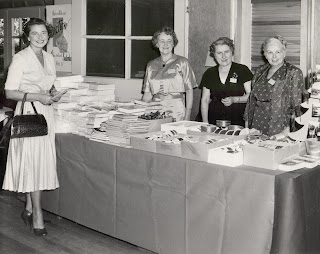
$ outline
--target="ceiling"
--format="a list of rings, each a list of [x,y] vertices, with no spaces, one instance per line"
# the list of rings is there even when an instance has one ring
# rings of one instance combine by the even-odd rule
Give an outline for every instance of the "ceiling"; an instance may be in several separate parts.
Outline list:
[[[0,0],[0,9],[9,8],[15,8],[24,7],[37,6],[52,5],[54,4],[54,0]]]

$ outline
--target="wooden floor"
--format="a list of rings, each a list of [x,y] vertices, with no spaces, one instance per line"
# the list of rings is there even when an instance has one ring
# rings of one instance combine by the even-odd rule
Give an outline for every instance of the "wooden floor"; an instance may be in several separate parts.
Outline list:
[[[0,254],[49,254],[53,253],[66,254],[154,254],[154,253],[130,244],[97,232],[47,212],[44,213],[45,219],[49,219],[53,223],[47,224],[48,235],[44,237],[36,237],[31,230],[26,228],[20,216],[24,206],[24,203],[18,199],[15,193],[0,190]]]

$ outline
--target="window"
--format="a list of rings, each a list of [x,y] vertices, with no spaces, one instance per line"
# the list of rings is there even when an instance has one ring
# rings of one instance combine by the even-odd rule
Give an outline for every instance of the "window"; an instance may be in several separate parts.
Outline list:
[[[5,9],[0,10],[0,90],[3,89],[6,73],[11,62],[13,55],[25,47],[24,46],[22,40],[22,28],[25,23],[32,17],[38,17],[44,19],[44,7],[27,7],[23,8],[19,8]]]
[[[22,31],[24,24],[25,24],[31,19],[28,17],[26,18],[12,18],[12,56],[21,50],[26,47],[26,46],[23,41],[23,31]]]
[[[252,0],[252,42],[251,57],[252,69],[255,70],[260,65],[264,63],[264,58],[262,54],[262,45],[265,39],[278,34],[284,37],[287,42],[287,47],[286,60],[300,68],[300,53],[301,19],[301,1],[297,0],[289,2],[286,0],[275,2],[268,0]]]
[[[72,43],[74,56],[73,55],[72,73],[79,73],[85,76],[92,76],[128,79],[142,79],[144,76],[146,65],[149,61],[159,56],[158,50],[152,47],[151,39],[154,32],[164,26],[172,26],[177,34],[179,42],[174,52],[185,57],[187,53],[185,42],[186,32],[186,0],[92,0],[82,0],[74,2],[72,8],[73,18],[81,23],[80,34],[81,47],[76,43]],[[80,61],[76,61],[77,57]]]
[[[299,67],[302,71],[305,77],[315,69],[315,59],[312,54],[315,42],[314,37],[315,30],[314,19],[314,1],[306,0],[293,0],[289,1],[281,0],[242,0],[239,6],[238,24],[242,24],[241,30],[237,28],[236,32],[240,31],[238,35],[236,45],[240,45],[241,62],[255,70],[258,65],[263,63],[263,58],[261,50],[263,41],[269,36],[280,34],[288,41],[286,59],[291,63]]]
[[[158,56],[158,51],[152,47],[151,38],[153,32],[166,25],[174,28],[174,0],[129,0],[131,1],[120,0],[116,1],[112,0],[87,0],[87,26],[85,39],[87,39],[86,57],[87,61],[86,76],[100,76],[126,78],[143,78],[147,62]]]

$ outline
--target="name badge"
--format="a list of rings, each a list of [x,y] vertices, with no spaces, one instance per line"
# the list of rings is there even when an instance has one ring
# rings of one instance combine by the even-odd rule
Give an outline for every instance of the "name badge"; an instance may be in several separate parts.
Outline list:
[[[277,82],[271,78],[268,82],[269,84],[273,85]]]
[[[230,78],[230,82],[233,83],[237,83],[237,78]]]
[[[168,71],[168,74],[172,74],[176,73],[176,70],[174,69],[168,69],[167,73]]]

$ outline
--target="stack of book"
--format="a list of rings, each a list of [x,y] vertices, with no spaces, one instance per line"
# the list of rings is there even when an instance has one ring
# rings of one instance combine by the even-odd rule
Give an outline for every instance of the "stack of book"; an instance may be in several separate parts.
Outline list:
[[[94,129],[100,127],[101,123],[111,118],[114,114],[115,106],[110,104],[115,100],[115,84],[106,84],[94,82],[85,82],[80,75],[75,75],[73,76],[69,76],[57,78],[57,80],[54,84],[57,90],[66,91],[58,102],[53,104],[55,117],[56,117],[56,132],[61,133],[72,133],[86,136],[91,135]]]
[[[106,135],[108,136],[111,143],[123,145],[130,145],[130,136],[136,134],[147,133],[149,129],[150,121],[145,121],[147,120],[140,119],[136,116],[131,114],[115,114],[113,118],[101,124],[102,128],[106,128]]]
[[[107,136],[105,131],[98,130],[94,130],[92,134],[90,135],[89,139],[92,140],[100,142],[107,143],[109,141],[109,137]]]
[[[72,76],[57,77],[54,83],[56,90],[61,91],[63,90],[72,88],[73,89],[78,89],[79,87],[80,82],[84,82],[84,78],[80,75],[70,75]]]
[[[159,112],[163,111],[162,109],[162,105],[160,101],[153,101],[147,102],[140,100],[134,100],[133,102],[137,105],[141,106],[145,108],[145,113],[149,113],[159,111]]]
[[[118,106],[118,111],[121,113],[128,114],[139,115],[137,116],[144,114],[146,109],[145,107],[138,105],[127,105],[129,106],[124,105],[122,106]]]

